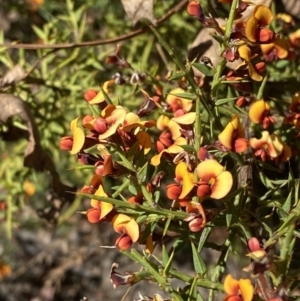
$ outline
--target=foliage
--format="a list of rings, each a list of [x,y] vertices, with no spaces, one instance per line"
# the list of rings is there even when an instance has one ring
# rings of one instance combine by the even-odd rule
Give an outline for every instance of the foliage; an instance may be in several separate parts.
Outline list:
[[[139,271],[122,274],[116,271],[119,265],[113,262],[110,277],[114,286],[128,285],[129,289],[142,280],[156,283],[166,294],[165,298],[157,294],[151,297],[140,295],[139,300],[215,300],[218,292],[225,292],[223,300],[292,300],[296,294],[299,281],[299,200],[299,110],[300,96],[296,93],[299,70],[299,33],[291,16],[277,14],[274,3],[269,9],[270,1],[225,1],[220,1],[229,8],[227,24],[223,27],[213,16],[205,14],[198,0],[186,3],[187,13],[194,18],[193,26],[211,31],[211,46],[203,56],[184,60],[185,48],[179,39],[186,40],[190,26],[180,13],[170,21],[171,26],[159,28],[148,22],[151,38],[144,36],[128,45],[100,55],[93,47],[58,47],[46,54],[32,73],[43,82],[23,82],[11,88],[30,104],[41,134],[41,144],[46,150],[54,149],[61,135],[60,148],[77,157],[79,164],[72,169],[72,177],[79,176],[86,180],[78,195],[91,199],[90,208],[83,212],[90,223],[109,223],[118,235],[114,246],[141,267]],[[75,7],[71,1],[67,1],[67,15],[57,19],[49,20],[42,30],[34,26],[35,33],[46,44],[86,40],[90,32],[86,29],[85,6]],[[246,279],[235,280],[231,275],[241,275],[241,271],[231,269],[226,265],[234,255],[245,264]],[[194,268],[191,273],[176,268],[176,259],[190,251]],[[8,206],[5,212],[8,230],[12,228],[15,207],[21,206],[9,196],[5,196]],[[213,266],[203,261],[202,254],[209,249],[217,251],[220,257]],[[5,171],[7,192],[22,168]],[[109,25],[118,24],[117,10],[104,16]],[[3,61],[9,69],[14,65],[9,52],[3,49]],[[22,49],[18,53],[19,64],[25,67],[28,62]],[[213,234],[226,229],[223,240],[212,242]],[[123,25],[107,35],[120,35],[127,25]],[[54,157],[58,168],[60,153],[56,152]],[[90,85],[96,80],[102,81],[100,87]],[[60,21],[71,30],[61,30]],[[40,58],[45,55],[44,49],[38,52]],[[15,195],[21,194],[19,182]],[[71,120],[70,128],[66,129],[66,123]],[[186,27],[182,34],[182,21]],[[13,125],[18,126],[18,121],[13,120]],[[22,187],[30,187],[27,181]],[[172,58],[170,63],[165,54]],[[31,170],[22,176],[27,177]]]

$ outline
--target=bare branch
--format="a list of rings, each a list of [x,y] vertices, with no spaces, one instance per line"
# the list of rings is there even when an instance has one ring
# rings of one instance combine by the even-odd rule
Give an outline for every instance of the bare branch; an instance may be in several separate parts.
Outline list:
[[[8,43],[0,44],[0,47],[4,47],[10,49],[25,49],[29,50],[44,49],[65,49],[80,48],[84,47],[93,46],[103,45],[117,43],[126,40],[128,40],[134,37],[142,34],[150,30],[148,26],[144,26],[144,27],[126,34],[120,36],[116,38],[104,39],[95,40],[76,43],[51,44],[38,44],[12,43]],[[161,18],[157,22],[157,26],[161,25],[161,24],[167,20],[174,14],[181,10],[188,2],[188,0],[182,0],[176,5],[172,8]]]

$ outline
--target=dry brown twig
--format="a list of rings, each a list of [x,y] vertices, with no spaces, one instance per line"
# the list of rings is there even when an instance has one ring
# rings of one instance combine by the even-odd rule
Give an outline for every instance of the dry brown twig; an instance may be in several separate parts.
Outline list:
[[[8,49],[25,49],[29,50],[46,49],[65,49],[80,48],[84,47],[93,46],[103,45],[117,43],[124,41],[145,33],[151,29],[147,25],[141,28],[131,32],[127,34],[122,35],[116,38],[102,39],[95,40],[76,43],[52,44],[29,44],[21,43],[17,44],[8,43],[0,44],[0,47],[4,47]],[[164,16],[157,20],[157,27],[167,20],[173,15],[179,11],[184,7],[185,7],[189,0],[182,0],[167,12]]]

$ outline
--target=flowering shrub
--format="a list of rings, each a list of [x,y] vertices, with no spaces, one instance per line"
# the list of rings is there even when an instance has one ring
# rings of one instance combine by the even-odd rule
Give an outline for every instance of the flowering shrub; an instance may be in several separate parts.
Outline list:
[[[294,31],[292,22],[286,22],[283,15],[276,17],[269,7],[270,1],[234,1],[223,1],[232,6],[225,28],[221,26],[215,18],[206,15],[198,1],[189,1],[187,8],[188,14],[196,18],[204,29],[211,29],[220,49],[218,65],[200,64],[194,61],[183,64],[154,26],[148,25],[161,44],[172,57],[179,71],[167,76],[136,72],[121,54],[121,48],[107,58],[106,63],[131,72],[130,80],[118,75],[104,83],[98,90],[87,90],[84,96],[93,113],[75,119],[71,122],[70,131],[71,135],[61,138],[60,148],[78,156],[78,162],[94,170],[90,183],[83,187],[79,193],[91,199],[91,208],[84,213],[90,223],[110,223],[117,235],[115,246],[131,259],[142,265],[142,270],[128,275],[122,275],[116,272],[117,265],[112,265],[111,280],[115,286],[127,284],[131,286],[142,280],[155,282],[170,295],[164,300],[203,300],[201,288],[209,290],[208,300],[214,300],[216,290],[225,292],[224,300],[235,301],[250,301],[256,297],[265,300],[288,300],[296,291],[299,280],[299,256],[293,251],[299,234],[299,171],[295,166],[299,161],[299,94],[288,95],[290,105],[268,94],[268,85],[277,79],[272,69],[283,61],[287,69],[299,62],[299,30]],[[247,279],[236,280],[231,276],[240,272],[226,269],[226,263],[230,254],[238,252],[236,240],[251,251],[247,256],[242,252],[238,256],[250,264],[243,270],[247,272]],[[184,245],[190,245],[194,266],[194,274],[188,275],[173,266],[174,257]],[[130,86],[140,92],[135,96],[137,105],[136,113],[128,108],[121,98],[115,99],[115,90],[119,85]],[[203,248],[213,248],[221,253],[211,277],[211,271],[200,255]],[[209,239],[213,232],[226,228],[225,240],[213,244]],[[185,283],[185,287],[176,287],[171,280],[175,278]],[[152,298],[141,296],[139,300],[163,300],[157,295]],[[289,30],[275,22],[282,19]],[[227,68],[228,62],[236,62],[235,68]],[[196,69],[202,73],[201,79],[193,74]]]

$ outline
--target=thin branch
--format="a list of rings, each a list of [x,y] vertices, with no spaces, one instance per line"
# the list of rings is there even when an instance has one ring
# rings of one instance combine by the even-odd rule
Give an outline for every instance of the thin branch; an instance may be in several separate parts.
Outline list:
[[[16,44],[8,43],[0,44],[0,47],[4,47],[10,49],[25,49],[29,50],[44,49],[66,49],[79,48],[91,46],[95,46],[116,43],[133,38],[134,37],[147,32],[150,30],[149,26],[145,26],[135,31],[122,35],[116,38],[102,39],[97,40],[74,43],[52,44],[26,44],[22,43]],[[181,9],[188,4],[188,0],[182,0],[176,5],[172,8],[161,18],[157,22],[157,26],[161,25],[161,24],[167,20],[174,14],[181,10]]]

